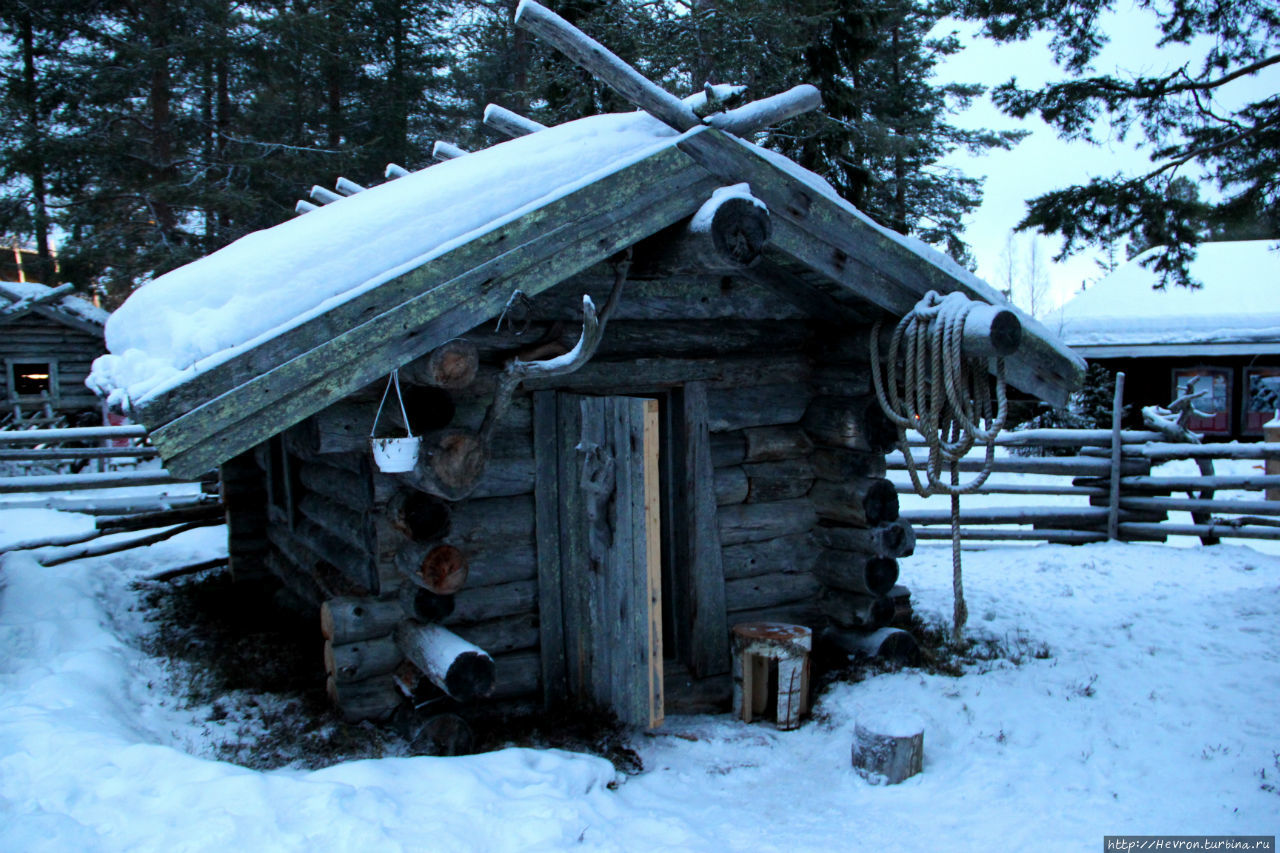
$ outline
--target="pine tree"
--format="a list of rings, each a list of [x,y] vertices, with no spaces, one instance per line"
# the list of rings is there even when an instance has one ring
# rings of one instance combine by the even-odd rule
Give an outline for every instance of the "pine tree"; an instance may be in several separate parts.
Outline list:
[[[1280,94],[1274,92],[1238,105],[1218,97],[1230,83],[1258,77],[1280,63],[1280,7],[1272,0],[1144,0],[1139,5],[1156,17],[1162,36],[1156,46],[1210,44],[1199,64],[1185,64],[1163,75],[1130,77],[1094,73],[1091,66],[1107,39],[1102,29],[1104,16],[1116,6],[1115,0],[958,0],[955,12],[983,21],[986,34],[1000,42],[1026,38],[1039,31],[1052,32],[1055,57],[1070,77],[1036,90],[1023,89],[1014,78],[995,89],[996,103],[1017,118],[1036,114],[1069,139],[1094,140],[1104,130],[1139,131],[1150,144],[1152,168],[1138,174],[1113,174],[1044,194],[1029,201],[1029,212],[1019,226],[1059,234],[1065,239],[1063,257],[1092,244],[1128,239],[1131,249],[1153,244],[1168,247],[1146,261],[1160,275],[1158,287],[1170,282],[1195,286],[1187,271],[1199,240],[1214,232],[1280,235]],[[1188,177],[1216,185],[1221,200],[1205,201],[1187,191]]]
[[[72,44],[79,12],[77,5],[55,0],[34,7],[28,3],[0,1],[0,97],[0,231],[9,237],[34,242],[42,281],[54,282],[53,239],[55,209],[59,201],[56,151],[61,113],[70,97],[66,83],[66,69],[75,48]]]

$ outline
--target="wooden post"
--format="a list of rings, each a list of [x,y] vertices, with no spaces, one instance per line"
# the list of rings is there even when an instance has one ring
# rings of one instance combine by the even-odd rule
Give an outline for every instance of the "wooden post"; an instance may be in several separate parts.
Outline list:
[[[1263,428],[1265,442],[1280,442],[1280,410],[1278,410],[1274,419],[1265,424]],[[1280,475],[1280,458],[1268,458],[1265,462],[1265,475]],[[1280,487],[1266,488],[1265,499],[1271,501],[1280,501]]]
[[[1115,376],[1115,390],[1113,402],[1112,424],[1111,461],[1108,524],[1108,539],[1113,541],[1117,539],[1119,534],[1119,515],[1122,444],[1121,426],[1122,422],[1122,406],[1125,377],[1124,372],[1117,372]]]

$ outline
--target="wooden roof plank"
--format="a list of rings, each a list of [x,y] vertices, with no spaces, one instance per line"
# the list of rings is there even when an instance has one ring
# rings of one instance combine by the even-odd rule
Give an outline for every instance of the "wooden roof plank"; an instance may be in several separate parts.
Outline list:
[[[617,206],[607,206],[605,197],[597,200],[598,217],[564,227],[468,271],[324,343],[151,433],[153,442],[160,450],[171,473],[197,474],[253,446],[447,340],[497,315],[515,286],[533,296],[673,222],[692,214],[719,184],[695,167],[664,183],[632,188]]]
[[[679,177],[689,171],[691,160],[672,146],[499,226],[478,235],[461,246],[422,265],[355,296],[290,329],[277,334],[203,372],[185,379],[182,383],[134,404],[134,419],[157,428],[270,371],[285,362],[409,300],[426,289],[463,274],[490,259],[548,233],[600,215],[600,203],[591,199],[616,198],[671,183],[669,191],[679,191]]]

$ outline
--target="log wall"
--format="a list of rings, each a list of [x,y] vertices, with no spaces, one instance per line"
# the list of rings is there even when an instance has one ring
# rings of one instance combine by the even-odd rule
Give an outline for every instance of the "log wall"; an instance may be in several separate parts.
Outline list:
[[[4,324],[0,336],[0,368],[5,368],[6,359],[18,362],[38,362],[57,361],[58,394],[53,407],[57,411],[100,410],[101,402],[84,384],[93,360],[106,352],[102,337],[69,327],[33,311]],[[0,401],[10,401],[8,369],[0,369]],[[34,413],[39,404],[23,402],[24,413]]]
[[[859,590],[855,568],[831,567],[841,539],[818,535],[824,526],[872,527],[896,517],[896,496],[883,478],[883,436],[862,364],[830,361],[822,328],[764,288],[728,278],[684,278],[630,282],[594,359],[574,375],[531,381],[518,392],[486,446],[483,472],[463,497],[451,493],[422,462],[414,473],[391,475],[374,471],[365,445],[382,387],[372,385],[256,450],[257,473],[268,482],[263,560],[293,594],[324,613],[331,694],[351,718],[382,716],[399,694],[425,689],[395,644],[395,625],[407,618],[436,622],[492,655],[497,679],[491,698],[531,698],[543,678],[536,527],[533,391],[551,389],[590,394],[663,395],[696,381],[705,391],[705,416],[715,491],[706,537],[718,544],[714,578],[696,578],[702,594],[722,602],[727,624],[760,619],[798,620],[819,628],[826,587],[815,571],[821,561],[827,578]],[[577,335],[574,311],[584,289],[604,304],[610,279],[596,271],[552,290],[496,331],[488,325],[467,336],[478,360],[473,382],[446,393],[415,384],[426,372],[411,366],[401,372],[414,433],[480,435],[503,363],[512,356],[547,358],[569,349]],[[727,679],[717,677],[729,657],[685,648],[670,666],[700,676],[669,680],[689,685],[690,698],[675,692],[666,698],[672,708],[721,684],[727,702]],[[432,590],[442,566],[460,586],[450,594]],[[672,525],[687,525],[678,507]],[[404,428],[397,410],[388,422]],[[840,588],[841,601],[858,596]]]

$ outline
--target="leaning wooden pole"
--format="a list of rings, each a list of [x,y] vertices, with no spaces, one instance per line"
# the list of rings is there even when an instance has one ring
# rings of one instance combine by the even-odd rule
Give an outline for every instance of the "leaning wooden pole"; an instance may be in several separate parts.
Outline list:
[[[676,130],[683,132],[700,126],[701,122],[688,105],[650,81],[612,52],[558,15],[533,0],[521,0],[514,15],[514,24],[531,32],[563,53],[574,62],[617,91],[633,104]]]
[[[1124,372],[1117,372],[1115,379],[1115,389],[1113,403],[1110,484],[1110,497],[1108,519],[1108,539],[1113,541],[1118,538],[1119,528],[1121,461],[1123,445],[1121,428],[1122,422],[1122,406],[1125,378]]]
[[[561,17],[533,0],[521,0],[516,10],[514,22],[564,53],[567,57],[618,92],[631,103],[676,130],[684,132],[705,124],[740,136],[754,132],[821,106],[821,98],[817,89],[806,84],[725,113],[720,113],[701,119],[688,104],[657,86],[624,61]]]

